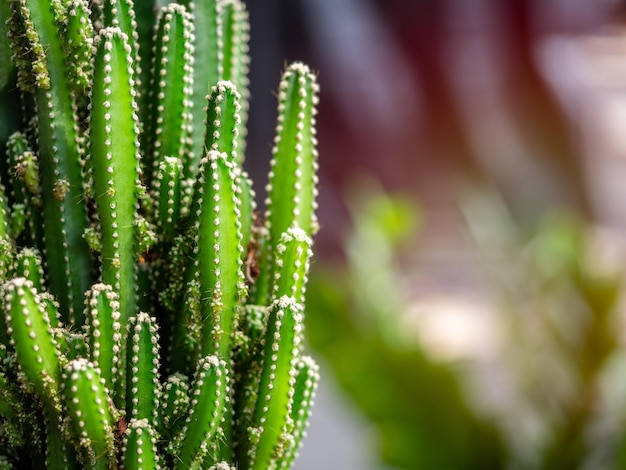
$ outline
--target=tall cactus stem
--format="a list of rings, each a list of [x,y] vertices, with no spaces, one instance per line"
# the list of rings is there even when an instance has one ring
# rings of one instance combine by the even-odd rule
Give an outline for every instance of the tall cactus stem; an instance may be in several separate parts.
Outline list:
[[[293,440],[291,432],[293,425],[291,416],[295,382],[297,370],[296,366],[301,340],[302,318],[302,306],[291,297],[284,296],[273,302],[267,324],[263,366],[258,392],[258,396],[254,413],[254,425],[249,431],[253,439],[248,450],[249,468],[257,470],[272,468],[276,461],[283,458]]]
[[[148,419],[155,424],[158,418],[157,412],[159,400],[159,353],[158,344],[159,338],[155,319],[144,312],[140,312],[136,317],[132,317],[129,324],[129,335],[127,359],[127,417],[134,419]]]
[[[319,88],[315,77],[308,67],[300,63],[294,63],[288,67],[283,76],[279,87],[278,122],[269,181],[267,188],[268,198],[266,202],[267,209],[265,217],[268,230],[268,238],[260,275],[255,288],[255,302],[262,305],[268,301],[275,264],[272,256],[283,232],[293,226],[298,226],[309,236],[314,236],[319,226],[315,215],[317,191],[317,140],[315,134],[315,119]]]
[[[120,374],[121,335],[119,295],[107,284],[97,283],[87,292],[85,300],[85,331],[90,360],[99,370],[104,383],[108,390],[112,392]],[[117,406],[123,406],[118,399]]]
[[[23,278],[17,278],[5,284],[3,291],[5,319],[11,345],[15,350],[20,368],[38,396],[48,405],[49,409],[58,412],[60,411],[59,396],[60,370],[63,361],[52,333],[47,311],[39,300],[37,293],[33,287],[31,282]]]
[[[234,169],[237,179],[239,170],[236,164],[237,158],[237,141],[240,105],[240,95],[231,81],[221,81],[211,88],[211,93],[207,96],[206,117],[205,121],[206,125],[205,146],[206,151],[214,151],[224,153]],[[203,181],[199,177],[195,182],[188,224],[193,225],[197,220],[200,210],[199,206],[201,198]]]
[[[239,217],[239,202],[236,196],[235,177],[231,164],[224,153],[209,151],[201,170],[199,179],[202,183],[202,190],[199,215],[196,229],[197,239],[196,277],[199,283],[203,321],[200,351],[200,355],[217,354],[222,358],[230,358],[232,339],[232,332],[240,300],[244,291],[241,237]]]
[[[115,421],[111,402],[97,370],[94,365],[85,359],[80,358],[68,362],[63,373],[63,386],[64,400],[74,427],[78,435],[78,446],[81,450],[83,455],[83,464],[86,468],[107,470],[112,468],[115,461],[115,453],[113,428]]]
[[[157,470],[163,467],[157,452],[157,435],[153,427],[148,419],[131,419],[128,425],[125,436],[123,451],[123,467],[127,470]]]
[[[103,28],[97,37],[94,64],[90,121],[90,159],[100,232],[101,246],[101,281],[112,286],[119,297],[120,331],[125,332],[128,319],[136,314],[137,296],[137,275],[136,264],[139,258],[138,249],[139,245],[137,223],[138,196],[140,188],[139,151],[138,138],[139,134],[135,86],[133,75],[131,50],[126,35],[118,28]],[[119,369],[122,375],[116,384],[123,397],[126,347],[126,336],[122,333],[120,348]]]
[[[174,458],[174,469],[187,469],[203,460],[209,452],[213,437],[217,434],[223,418],[224,408],[228,399],[229,377],[227,363],[214,356],[207,356],[198,361],[198,368],[194,376],[189,413],[181,431],[171,444],[170,451]]]
[[[287,449],[282,459],[279,463],[278,469],[284,470],[288,470],[297,456],[298,449],[301,444],[305,434],[319,380],[319,367],[312,358],[308,356],[304,356],[296,363],[296,375],[291,407],[291,419],[294,424],[293,432],[294,440],[294,444]]]
[[[227,80],[232,82],[242,97],[241,104],[240,119],[237,124],[237,145],[238,149],[237,160],[240,165],[243,161],[245,154],[245,146],[247,131],[246,127],[248,114],[249,92],[249,53],[249,26],[248,13],[243,2],[239,0],[218,0],[218,10],[221,21],[221,29],[223,33],[221,38],[222,48],[221,60],[222,67],[221,80]]]
[[[315,118],[317,111],[318,95],[319,89],[316,78],[306,65],[300,63],[294,63],[288,67],[283,75],[279,88],[278,123],[269,182],[266,218],[269,226],[270,238],[274,244],[278,242],[281,234],[293,225],[297,225],[310,237],[318,230],[318,223],[315,215],[317,191],[317,140],[315,134]]]
[[[183,5],[171,4],[160,9],[154,41],[153,78],[151,89],[152,122],[150,123],[153,173],[151,177],[155,179],[159,166],[165,157],[189,158],[190,150],[191,116],[193,76],[193,47],[194,31],[190,15]]]
[[[39,132],[38,137],[44,221],[46,267],[60,274],[50,278],[50,289],[59,300],[64,321],[82,324],[82,310],[83,294],[91,283],[93,278],[88,247],[82,236],[87,224],[87,213],[82,191],[82,176],[81,157],[83,150],[80,145],[74,93],[67,79],[68,72],[64,47],[64,36],[57,33],[60,27],[55,18],[63,16],[63,11],[54,10],[62,7],[59,3],[50,1],[20,0],[19,9],[27,29],[26,35],[37,58],[33,66],[35,73],[34,85],[38,111]]]
[[[222,75],[220,56],[221,56],[221,20],[218,16],[216,0],[185,0],[180,2],[188,6],[189,10],[192,14],[194,30],[202,33],[194,36],[193,46],[194,68],[192,102],[193,100],[192,114],[193,130],[190,156],[192,156],[185,168],[185,179],[193,179],[197,174],[205,143],[204,131],[202,126],[205,116],[206,96],[210,93],[211,87],[218,83]]]

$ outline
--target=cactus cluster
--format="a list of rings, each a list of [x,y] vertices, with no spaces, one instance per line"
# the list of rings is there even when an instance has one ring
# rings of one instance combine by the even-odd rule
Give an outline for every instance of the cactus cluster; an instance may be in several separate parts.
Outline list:
[[[278,122],[263,218],[257,211],[251,181],[243,169],[248,101],[248,17],[241,0],[203,0],[157,5],[154,1],[108,0],[19,0],[0,2],[0,152],[0,164],[0,468],[289,469],[306,426],[318,376],[317,364],[303,352],[303,323],[305,286],[316,225],[316,155],[315,119],[318,90],[315,75],[301,62],[287,66],[278,89]]]

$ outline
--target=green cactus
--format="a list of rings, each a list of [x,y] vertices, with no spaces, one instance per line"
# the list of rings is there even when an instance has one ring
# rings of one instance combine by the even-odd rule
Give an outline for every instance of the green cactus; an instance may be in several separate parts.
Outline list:
[[[0,468],[124,468],[289,469],[301,443],[318,379],[318,366],[303,352],[304,295],[315,230],[317,152],[314,128],[318,88],[315,75],[301,62],[289,65],[279,87],[277,138],[270,172],[266,220],[261,224],[251,183],[243,168],[248,104],[248,13],[240,0],[180,1],[155,9],[146,1],[137,12],[132,0],[15,0],[0,7],[0,150],[5,153],[0,165]],[[20,102],[20,113],[9,110]]]

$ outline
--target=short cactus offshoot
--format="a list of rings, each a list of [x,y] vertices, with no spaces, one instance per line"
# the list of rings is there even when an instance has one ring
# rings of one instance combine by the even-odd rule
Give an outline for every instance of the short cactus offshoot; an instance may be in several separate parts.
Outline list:
[[[318,84],[308,67],[298,62],[286,68],[279,87],[279,120],[270,173],[265,221],[257,214],[251,182],[243,169],[247,107],[248,28],[246,7],[238,0],[189,1],[136,10],[132,0],[17,0],[0,4],[0,149],[5,155],[0,164],[0,468],[190,469],[289,469],[302,440],[318,379],[318,365],[303,352],[304,297],[315,223],[317,160],[315,126]]]

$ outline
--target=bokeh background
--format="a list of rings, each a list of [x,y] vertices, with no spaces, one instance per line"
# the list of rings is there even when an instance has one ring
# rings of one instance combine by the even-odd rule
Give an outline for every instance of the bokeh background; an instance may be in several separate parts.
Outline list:
[[[293,60],[304,60],[320,73],[321,97],[318,124],[320,159],[320,230],[310,282],[307,327],[312,350],[323,371],[311,425],[295,469],[626,469],[626,369],[623,276],[626,259],[626,3],[614,0],[266,0],[247,2],[251,20],[251,100],[247,167],[257,183],[267,171],[274,131],[275,95],[281,68]]]

